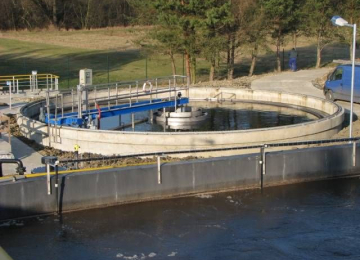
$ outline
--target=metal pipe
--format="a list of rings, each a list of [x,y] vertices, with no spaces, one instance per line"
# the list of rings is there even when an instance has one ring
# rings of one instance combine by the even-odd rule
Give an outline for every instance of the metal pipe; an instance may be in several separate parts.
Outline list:
[[[20,175],[24,175],[25,171],[26,173],[26,169],[23,165],[22,161],[19,159],[0,159],[0,177],[3,177],[3,173],[2,164],[17,164],[18,166],[16,170],[16,172]]]

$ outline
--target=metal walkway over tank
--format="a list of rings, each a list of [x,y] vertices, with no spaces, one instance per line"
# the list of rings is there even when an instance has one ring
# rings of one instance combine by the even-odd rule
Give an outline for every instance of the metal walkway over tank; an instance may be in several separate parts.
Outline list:
[[[189,103],[188,89],[188,85],[178,85],[178,81],[184,81],[184,76],[172,76],[165,78],[161,78],[150,80],[137,81],[130,83],[122,83],[122,82],[98,85],[86,86],[79,86],[75,89],[68,91],[61,92],[53,97],[47,96],[46,105],[40,113],[39,119],[49,125],[59,126],[67,126],[87,128],[102,118],[135,113],[147,111],[151,112],[160,109],[185,105]]]

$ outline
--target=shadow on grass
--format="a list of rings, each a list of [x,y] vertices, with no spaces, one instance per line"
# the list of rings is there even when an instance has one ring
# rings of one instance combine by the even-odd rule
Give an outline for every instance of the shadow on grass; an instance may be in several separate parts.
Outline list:
[[[41,53],[42,49],[36,50],[36,55],[32,55],[35,51],[22,51],[18,49],[17,51],[10,54],[4,54],[0,55],[0,70],[2,75],[8,75],[31,74],[31,70],[36,70],[40,73],[49,73],[57,75],[61,77],[60,86],[62,88],[66,88],[78,84],[79,70],[85,68],[91,68],[93,71],[94,79],[94,83],[104,82],[111,73],[118,72],[124,66],[136,61],[142,60],[143,58],[138,50],[121,51],[101,52],[95,51],[81,52],[78,54],[66,53],[59,55],[42,55]]]
[[[0,70],[2,75],[26,74],[30,74],[32,70],[36,70],[40,73],[52,73],[60,76],[60,88],[74,87],[78,84],[79,70],[85,68],[92,68],[94,77],[93,82],[95,84],[107,82],[109,80],[110,82],[145,78],[146,73],[150,77],[171,75],[170,62],[165,56],[158,54],[152,61],[149,57],[148,74],[145,70],[145,59],[140,50],[112,51],[88,51],[72,49],[68,49],[50,45],[45,47],[41,45],[39,48],[32,46],[27,47],[22,45],[20,47],[8,48],[0,57]],[[325,47],[322,53],[322,65],[331,63],[333,59],[349,59],[349,46],[345,44],[333,44]],[[306,69],[315,67],[316,63],[316,44],[298,48],[298,69]],[[267,53],[269,54],[259,55],[254,73],[256,75],[272,72],[276,70],[276,60],[275,53]],[[241,58],[235,65],[234,70],[234,77],[247,76],[250,68],[251,60],[250,55]],[[210,68],[206,61],[200,61],[201,66],[197,69],[197,77],[199,81],[207,81]],[[281,53],[281,61],[283,70],[288,70],[288,56],[290,48]],[[227,72],[226,64],[221,64],[216,74],[216,78],[221,79],[226,78]],[[177,65],[180,72],[181,70],[181,59],[180,57]]]

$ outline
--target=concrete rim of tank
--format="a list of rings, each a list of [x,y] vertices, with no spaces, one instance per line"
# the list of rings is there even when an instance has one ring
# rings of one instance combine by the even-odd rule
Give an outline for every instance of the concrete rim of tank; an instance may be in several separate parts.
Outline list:
[[[255,100],[269,102],[272,98],[274,103],[291,104],[325,112],[329,115],[313,121],[297,124],[267,128],[240,130],[201,132],[133,132],[101,130],[95,130],[67,127],[50,128],[50,139],[48,136],[47,125],[33,119],[39,114],[39,106],[44,103],[44,100],[33,102],[23,107],[17,121],[21,132],[24,136],[41,144],[65,151],[72,151],[75,144],[81,146],[81,153],[97,153],[105,155],[121,154],[126,155],[142,153],[164,152],[182,150],[191,150],[211,148],[219,148],[259,144],[263,144],[304,140],[329,139],[341,129],[344,118],[344,109],[335,103],[319,98],[304,95],[266,91],[223,88],[190,88],[190,97],[197,100],[200,98],[204,100],[213,98],[220,91],[236,92],[237,99]]]
[[[285,94],[293,96],[307,97],[323,102],[330,103],[336,108],[336,112],[334,113],[319,119],[306,122],[283,126],[270,127],[264,128],[251,129],[241,130],[213,131],[206,131],[196,132],[198,131],[190,132],[145,132],[137,131],[133,132],[127,131],[105,130],[96,130],[79,128],[75,128],[66,126],[62,126],[62,128],[73,129],[80,131],[99,132],[103,132],[121,134],[128,134],[135,135],[133,134],[146,135],[197,135],[208,134],[231,133],[258,132],[271,130],[278,129],[282,129],[291,128],[303,125],[309,125],[314,124],[331,119],[342,116],[345,112],[343,108],[339,105],[334,102],[316,97],[299,94],[290,93],[286,92],[282,92],[281,94]],[[21,116],[37,122],[45,126],[46,124],[40,122],[34,119],[30,118],[23,114],[24,110],[31,105],[35,105],[38,103],[42,102],[42,100],[38,100],[27,104],[20,109]],[[202,99],[195,99],[198,101],[209,101],[209,98],[204,98]],[[246,91],[257,92],[259,91],[253,90],[239,89],[237,90]],[[261,92],[275,93],[279,93],[275,91],[265,91],[261,90]],[[234,98],[233,101],[237,101]],[[194,99],[189,98],[193,101]]]

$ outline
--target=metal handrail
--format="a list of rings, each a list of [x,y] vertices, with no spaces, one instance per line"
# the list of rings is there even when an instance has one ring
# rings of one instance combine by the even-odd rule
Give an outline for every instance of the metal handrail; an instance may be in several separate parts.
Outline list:
[[[110,156],[106,156],[90,158],[78,159],[63,159],[58,162],[62,163],[71,163],[86,162],[106,160],[122,159],[127,158],[138,157],[163,156],[177,154],[201,153],[208,152],[233,151],[251,149],[256,149],[278,147],[287,147],[303,145],[320,144],[340,143],[345,142],[355,142],[360,140],[360,137],[352,137],[354,138],[330,139],[319,140],[307,141],[302,141],[282,143],[277,143],[261,144],[244,146],[232,147],[216,148],[194,149],[185,150],[169,151],[165,151],[146,153],[142,153],[126,155]]]

